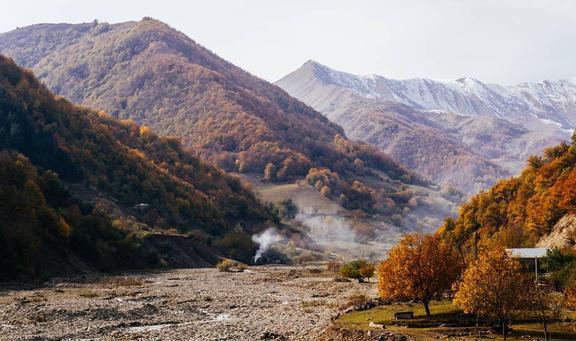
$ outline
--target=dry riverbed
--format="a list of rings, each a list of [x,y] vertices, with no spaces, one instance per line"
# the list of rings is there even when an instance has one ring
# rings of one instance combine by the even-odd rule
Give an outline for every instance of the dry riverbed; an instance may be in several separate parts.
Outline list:
[[[33,289],[0,288],[0,340],[58,340],[62,339],[139,340],[293,340],[341,339],[333,331],[325,332],[349,296],[356,293],[363,293],[371,297],[377,296],[375,283],[335,282],[329,274],[319,274],[309,268],[265,267],[254,267],[242,273],[225,273],[212,269],[191,269],[175,270],[158,273],[141,273],[118,276],[92,276],[70,279],[56,279]],[[374,339],[386,339],[380,335]],[[385,336],[392,339],[397,337]]]

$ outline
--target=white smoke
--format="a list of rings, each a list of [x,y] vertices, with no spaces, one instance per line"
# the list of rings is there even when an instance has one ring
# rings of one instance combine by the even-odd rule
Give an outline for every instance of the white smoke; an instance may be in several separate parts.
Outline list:
[[[277,232],[276,228],[272,227],[267,229],[259,234],[254,234],[251,238],[253,242],[258,244],[259,248],[256,253],[254,257],[255,264],[270,247],[274,243],[282,241],[285,238]]]
[[[376,260],[381,259],[386,256],[389,249],[398,242],[398,238],[402,233],[398,227],[386,223],[382,221],[366,219],[356,219],[350,216],[344,215],[339,212],[329,213],[325,212],[319,213],[300,213],[294,219],[306,228],[307,236],[318,246],[327,253],[340,256],[346,259],[361,258]]]
[[[309,233],[310,237],[320,244],[345,243],[352,243],[356,242],[358,238],[350,222],[349,218],[330,215],[310,215],[300,214],[295,218],[309,229]]]

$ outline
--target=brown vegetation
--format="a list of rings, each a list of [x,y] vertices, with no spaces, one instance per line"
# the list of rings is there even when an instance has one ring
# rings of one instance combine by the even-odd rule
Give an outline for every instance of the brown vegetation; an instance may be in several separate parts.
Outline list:
[[[452,247],[436,236],[412,234],[405,237],[390,251],[388,259],[380,264],[378,269],[379,287],[379,295],[386,300],[400,301],[417,300],[423,303],[427,316],[430,316],[429,304],[432,299],[441,299],[443,294],[447,293],[460,274],[462,268],[462,264]]]
[[[366,279],[370,279],[374,274],[374,265],[369,262],[365,260],[361,259],[362,260],[355,260],[344,264],[340,266],[338,265],[329,264],[329,268],[335,269],[337,268],[340,275],[345,278],[356,279],[360,282],[362,282]]]
[[[217,269],[221,272],[242,272],[248,268],[245,264],[231,260],[232,259],[223,259],[216,265]]]
[[[268,220],[274,219],[273,213],[259,203],[254,194],[242,186],[238,179],[202,162],[183,151],[176,139],[159,137],[129,120],[119,122],[102,113],[96,113],[56,98],[28,72],[23,71],[7,58],[0,56],[0,147],[11,152],[3,152],[0,159],[1,182],[0,247],[3,274],[24,274],[34,276],[64,268],[57,260],[69,257],[68,251],[100,269],[147,264],[161,267],[163,263],[156,251],[144,248],[146,236],[131,233],[139,229],[137,224],[116,229],[109,214],[95,205],[96,198],[103,197],[117,205],[122,212],[135,216],[135,222],[147,224],[150,229],[177,228],[181,233],[199,231],[203,242],[220,248],[220,252],[243,260],[252,257],[254,247],[246,234],[229,245],[221,241],[241,223],[246,233]],[[72,184],[75,192],[86,193],[81,200],[71,193]],[[46,257],[57,250],[60,256]]]
[[[480,255],[479,259],[473,262],[464,273],[462,280],[455,285],[455,295],[454,302],[466,312],[489,318],[493,321],[497,321],[501,327],[505,339],[508,326],[515,312],[526,308],[530,286],[530,278],[521,271],[521,265],[518,260],[508,257],[504,250],[497,250]]]
[[[500,181],[492,188],[471,198],[461,209],[458,219],[448,219],[440,230],[442,235],[453,242],[462,254],[473,253],[478,254],[480,249],[490,249],[506,247],[527,247],[535,245],[540,238],[550,233],[554,225],[565,215],[575,211],[576,205],[576,145],[563,143],[555,147],[548,148],[541,157],[534,156],[529,159],[527,167],[520,176]]]
[[[34,68],[50,88],[74,101],[97,108],[108,110],[113,117],[133,120],[127,122],[128,127],[136,122],[150,126],[157,134],[182,137],[185,148],[227,171],[262,174],[268,181],[287,181],[305,177],[315,169],[326,169],[340,178],[337,187],[324,186],[318,189],[326,196],[341,202],[347,207],[389,214],[391,202],[403,207],[401,195],[394,198],[397,186],[385,185],[370,169],[380,172],[399,182],[425,184],[424,180],[373,147],[351,142],[345,138],[342,129],[314,110],[291,97],[279,88],[255,77],[215,55],[179,32],[156,20],[147,18],[139,22],[131,22],[114,25],[99,23],[72,25],[42,25],[25,28],[3,35],[0,41],[0,49],[27,67]],[[150,133],[146,128],[142,128],[139,135],[143,137]],[[370,184],[360,177],[371,176]],[[389,202],[383,208],[377,202]]]

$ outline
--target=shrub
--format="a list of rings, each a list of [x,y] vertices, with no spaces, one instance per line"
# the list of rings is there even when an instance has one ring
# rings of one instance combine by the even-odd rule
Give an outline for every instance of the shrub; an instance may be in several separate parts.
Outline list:
[[[234,262],[231,260],[227,259],[223,259],[222,261],[217,264],[217,267],[220,272],[230,272],[232,267],[234,266]]]
[[[294,218],[298,212],[298,208],[291,199],[287,198],[282,200],[275,203],[273,207],[273,211],[280,221],[283,220],[289,220]]]
[[[365,260],[355,260],[341,266],[339,272],[341,276],[347,278],[356,279],[361,283],[365,278],[369,278],[373,276],[374,270],[374,266]]]
[[[354,267],[351,263],[347,263],[342,266],[339,271],[340,275],[346,278],[349,278],[356,279],[360,278],[359,272],[357,267]]]
[[[373,277],[375,270],[375,269],[374,265],[370,263],[366,263],[359,268],[359,273],[361,277],[369,279]]]
[[[222,261],[217,264],[217,267],[220,272],[242,272],[246,270],[248,265],[228,259],[223,259]]]

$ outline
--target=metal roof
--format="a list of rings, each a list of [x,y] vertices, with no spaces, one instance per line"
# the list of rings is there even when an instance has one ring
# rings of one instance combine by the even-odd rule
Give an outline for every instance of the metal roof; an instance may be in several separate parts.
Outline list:
[[[517,258],[541,258],[546,256],[549,249],[547,248],[509,248],[511,249],[506,249],[506,251],[510,257]]]

